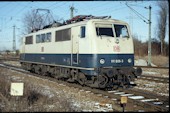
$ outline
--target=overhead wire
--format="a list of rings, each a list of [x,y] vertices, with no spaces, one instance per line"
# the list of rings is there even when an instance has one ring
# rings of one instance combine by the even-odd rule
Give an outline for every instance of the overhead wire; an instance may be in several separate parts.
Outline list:
[[[11,21],[12,23],[12,20],[14,20],[18,21],[18,17],[17,19],[16,16],[16,15],[17,15],[23,11],[27,6],[28,5],[24,6],[24,8],[20,9],[18,12],[12,15],[11,16],[10,14],[10,18],[8,21],[7,20],[5,25],[7,26]],[[13,15],[15,15],[14,17]],[[18,5],[18,4],[17,3],[17,5]]]
[[[7,8],[10,9],[6,12],[4,12],[5,14],[6,17],[8,14],[8,17],[10,13],[11,14],[14,10],[15,12],[14,7],[16,9],[17,6],[21,4],[19,3],[17,4],[12,4],[15,6],[9,7]]]
[[[58,8],[64,5],[66,5],[64,4],[68,2],[59,2],[63,4],[61,4],[58,6],[59,5],[56,6],[52,9],[51,10],[57,9],[55,8],[57,7]]]
[[[88,12],[86,13],[93,11],[91,10],[96,11],[94,10],[98,11],[98,7],[104,6],[104,5],[109,3],[98,2],[102,4],[98,4],[90,8],[85,7],[87,6],[86,4],[84,9],[84,7],[81,7],[82,10]],[[95,2],[95,4],[96,4],[96,3]],[[81,10],[80,9],[80,11],[81,11]]]
[[[129,3],[130,6],[132,6],[144,8],[144,6],[135,4],[131,4]]]
[[[149,22],[149,20],[145,17],[139,13],[131,7],[126,3],[125,5],[129,8],[142,20],[146,23],[148,24]],[[147,19],[148,22],[146,22]]]
[[[64,5],[66,3],[59,2],[62,4],[59,4],[52,9],[50,9],[51,12]],[[58,7],[58,5],[59,5],[59,6]],[[57,7],[57,8],[56,9],[56,7]],[[61,11],[60,12],[61,14]]]
[[[21,9],[15,14],[15,16],[24,11],[25,9],[26,8],[30,5],[28,4],[32,4],[30,2],[28,3]]]
[[[53,12],[55,11],[55,13],[57,13],[58,16],[62,18],[63,17],[63,15],[67,15],[67,13],[66,12],[68,12],[68,11],[66,11],[67,10],[67,8],[60,8],[63,7],[65,5],[65,7],[68,7],[66,5],[68,2],[63,2],[62,4],[60,4],[60,6],[58,6],[57,8],[54,8],[51,10]],[[63,9],[58,11],[57,8]],[[64,9],[64,10],[63,10]]]
[[[57,4],[59,4],[57,3],[59,2],[55,3],[49,6],[45,7],[45,10],[47,8],[51,8]]]
[[[8,26],[10,24],[10,22],[12,22],[13,20],[17,20],[16,15],[17,15],[20,13],[27,7],[28,4],[23,6],[25,6],[16,13],[12,15],[12,16],[10,15],[10,19],[5,22],[5,25]],[[7,28],[5,27],[6,29],[10,29],[11,27],[10,28],[8,27]],[[18,6],[19,4],[16,4],[15,6]],[[3,29],[5,29],[3,28]],[[11,9],[12,10],[12,9]],[[10,13],[9,13],[10,14]],[[15,15],[15,16],[14,15]],[[6,30],[5,31],[6,31]],[[3,34],[4,34],[4,33]]]
[[[112,7],[109,8],[109,11],[107,10],[100,11],[99,15],[100,14],[104,14],[105,13],[112,12],[123,9],[124,8],[126,7],[120,6],[118,7],[117,7],[113,9],[111,9]]]
[[[98,13],[104,12],[108,12],[106,11],[111,9],[112,7],[113,9],[113,6],[111,6],[106,8],[104,7],[103,7],[99,9],[98,9],[95,11],[92,12],[95,13],[97,12]]]

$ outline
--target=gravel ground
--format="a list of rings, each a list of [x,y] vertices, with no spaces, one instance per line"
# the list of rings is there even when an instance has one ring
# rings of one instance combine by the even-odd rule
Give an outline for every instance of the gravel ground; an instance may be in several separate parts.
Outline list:
[[[9,64],[15,66],[21,66],[20,62],[16,61],[4,61],[3,63]]]
[[[143,73],[141,74],[146,75],[159,77],[164,77],[169,78],[169,69],[162,69],[150,68],[148,69],[146,68],[141,69],[143,70]]]
[[[150,91],[163,96],[169,96],[169,83],[158,83],[146,80],[142,80],[138,79],[134,82],[138,85],[133,88],[149,91]],[[156,68],[149,69],[143,68],[142,71],[143,69],[143,73],[141,74],[146,75],[152,76],[155,77],[153,76],[158,77],[163,77],[169,79],[169,70],[167,69],[154,69]]]
[[[138,89],[139,89],[153,92],[160,95],[165,96],[169,96],[169,84],[168,83],[164,84],[166,83],[158,83],[145,80],[137,80],[134,82],[138,85],[133,88]]]

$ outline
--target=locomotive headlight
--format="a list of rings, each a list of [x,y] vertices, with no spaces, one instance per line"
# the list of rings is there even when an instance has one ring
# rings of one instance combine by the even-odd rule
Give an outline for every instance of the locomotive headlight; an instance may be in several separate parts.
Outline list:
[[[131,63],[132,61],[132,59],[130,57],[128,60],[128,63]]]
[[[105,62],[105,60],[104,59],[100,59],[100,64],[104,64]]]

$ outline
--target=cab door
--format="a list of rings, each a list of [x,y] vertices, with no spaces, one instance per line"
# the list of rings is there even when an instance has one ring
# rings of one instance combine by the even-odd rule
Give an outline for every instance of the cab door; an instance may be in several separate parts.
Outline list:
[[[78,64],[79,56],[79,35],[80,31],[79,33],[80,29],[80,26],[75,26],[77,27],[72,27],[71,30],[71,37],[72,47],[71,51],[72,49],[71,56],[71,65],[78,65],[79,63]]]

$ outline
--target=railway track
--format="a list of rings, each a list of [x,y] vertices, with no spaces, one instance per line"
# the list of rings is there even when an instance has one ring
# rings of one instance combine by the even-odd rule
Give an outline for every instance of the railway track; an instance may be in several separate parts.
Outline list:
[[[159,77],[147,75],[142,75],[140,76],[136,79],[148,80],[149,81],[153,81],[159,83],[169,83],[169,78],[167,77]],[[9,65],[5,63],[4,63],[2,64]],[[168,69],[166,67],[163,69]],[[12,59],[11,61],[13,61]],[[148,66],[147,68],[149,68]],[[19,66],[19,68],[20,68],[20,67]],[[162,68],[161,67],[161,69],[162,69]]]
[[[159,67],[147,66],[133,66],[136,67],[146,68],[150,68],[161,69],[169,69],[169,67]]]
[[[9,57],[4,58],[6,57],[0,57],[0,61],[19,61],[19,58],[17,57],[11,57],[13,58]]]
[[[158,77],[146,75],[142,75],[136,79],[139,79],[151,81],[153,81],[159,83],[169,83],[169,78],[167,77]]]
[[[169,97],[161,96],[154,94],[150,92],[146,92],[138,90],[132,89],[134,88],[126,89],[122,89],[120,88],[116,90],[112,90],[108,91],[97,89],[93,89],[89,87],[84,86],[84,87],[78,84],[75,84],[66,82],[52,78],[47,76],[43,76],[31,73],[27,71],[21,69],[21,68],[14,66],[4,64],[0,64],[1,67],[3,67],[18,71],[23,73],[30,74],[34,76],[40,77],[44,79],[48,79],[48,80],[56,82],[67,85],[68,86],[78,88],[85,91],[92,92],[97,95],[99,96],[103,96],[105,98],[109,98],[116,102],[114,103],[120,104],[120,100],[121,96],[125,96],[128,97],[128,101],[127,108],[126,106],[127,111],[169,111]]]
[[[169,77],[162,77],[152,76],[147,74],[143,74],[136,79],[139,79],[145,80],[152,81],[159,83],[169,83]],[[158,67],[144,66],[133,66],[136,67],[140,67],[144,69],[144,68],[149,69],[155,69],[153,70],[158,69],[162,69],[166,70],[170,68],[168,67]]]

